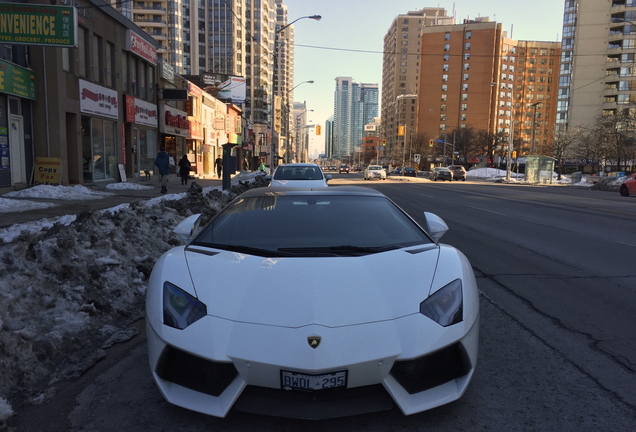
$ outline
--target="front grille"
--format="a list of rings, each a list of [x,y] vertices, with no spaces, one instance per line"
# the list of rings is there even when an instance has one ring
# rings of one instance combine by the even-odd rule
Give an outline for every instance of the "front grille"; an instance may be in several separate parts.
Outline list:
[[[364,414],[381,411],[390,410],[395,406],[393,401],[381,384],[352,388],[342,388],[313,391],[299,391],[247,386],[235,404],[234,409],[238,411],[264,415],[310,420],[338,418],[347,416]]]
[[[156,368],[156,372],[159,377],[163,379],[184,387],[203,393],[214,396],[219,396],[235,378],[238,373],[232,363],[225,363],[213,362],[190,354],[169,346],[167,346],[162,353]]]
[[[396,362],[392,368],[391,373],[394,377],[407,392],[412,394],[427,390],[463,376],[469,372],[471,367],[469,358],[464,348],[459,342],[436,352],[413,360]]]

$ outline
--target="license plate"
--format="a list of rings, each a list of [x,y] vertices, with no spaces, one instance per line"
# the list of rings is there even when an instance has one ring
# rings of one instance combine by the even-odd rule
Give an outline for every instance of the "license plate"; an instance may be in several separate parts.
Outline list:
[[[311,391],[327,389],[346,386],[347,382],[347,371],[339,371],[314,375],[282,370],[281,371],[281,388],[284,390],[302,390]]]

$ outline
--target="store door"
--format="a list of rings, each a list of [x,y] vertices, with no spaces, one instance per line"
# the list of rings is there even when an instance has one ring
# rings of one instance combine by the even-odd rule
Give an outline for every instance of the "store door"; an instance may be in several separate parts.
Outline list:
[[[23,120],[22,116],[10,115],[10,133],[9,137],[10,151],[10,165],[12,180],[12,185],[20,183],[26,184],[27,182],[25,163],[24,132]]]

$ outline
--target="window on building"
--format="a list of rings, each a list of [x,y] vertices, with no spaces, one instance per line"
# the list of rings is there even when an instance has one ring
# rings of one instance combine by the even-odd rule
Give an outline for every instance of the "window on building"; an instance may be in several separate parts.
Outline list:
[[[62,69],[66,72],[72,72],[71,68],[72,66],[72,52],[70,48],[61,48],[62,52],[61,51],[62,57]]]
[[[469,79],[469,75],[470,74],[466,73],[464,74],[463,75],[463,80],[466,81]]]
[[[77,49],[78,57],[78,75],[83,78],[87,77],[88,64],[87,49],[87,30],[80,26],[78,26],[78,45]]]
[[[466,111],[467,109],[467,104],[461,104],[461,106],[460,110],[462,111]]]
[[[97,35],[93,35],[91,43],[91,57],[90,68],[91,66],[90,79],[95,82],[103,83],[103,64],[102,41],[101,37]]]
[[[461,89],[462,87],[462,91],[468,91],[468,84],[462,84]]]
[[[470,68],[470,64],[468,63],[464,63],[464,70],[469,70]]]
[[[450,51],[450,44],[444,44],[444,51]]]
[[[115,80],[116,76],[115,69],[115,47],[113,43],[107,42],[105,47],[104,58],[105,80],[105,84],[113,89],[117,85]]]
[[[448,64],[443,64],[443,71],[447,72],[449,69],[449,68]]]
[[[448,80],[448,76],[447,74],[443,74],[442,76],[442,80],[443,82],[447,82]]]
[[[445,41],[449,41],[451,37],[451,33],[450,32],[446,32],[444,35],[444,39]]]
[[[468,42],[466,43],[465,44],[465,48],[466,52],[468,49],[469,51],[471,47],[471,43],[469,42]]]
[[[449,54],[444,54],[443,59],[445,61],[449,61],[450,57]]]
[[[468,94],[464,93],[462,93],[461,98],[464,102],[465,101],[468,99]]]
[[[442,86],[442,92],[446,92],[448,91],[447,86],[448,85],[444,84]]]

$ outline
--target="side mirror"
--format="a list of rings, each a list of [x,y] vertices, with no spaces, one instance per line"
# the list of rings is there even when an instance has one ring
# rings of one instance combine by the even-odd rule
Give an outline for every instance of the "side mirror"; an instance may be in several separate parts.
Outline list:
[[[332,179],[332,175],[329,174],[325,175],[326,182],[327,181],[328,181]]]
[[[272,177],[271,175],[267,174],[264,178],[269,181],[271,181]]]
[[[199,227],[201,219],[201,214],[195,214],[188,217],[178,224],[172,231],[185,243],[189,242],[192,237]]]
[[[433,213],[428,212],[424,212],[424,216],[426,221],[426,226],[425,228],[434,241],[437,243],[440,239],[449,229],[447,225],[440,217]]]

